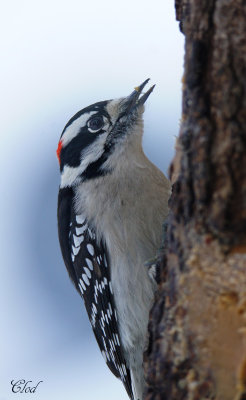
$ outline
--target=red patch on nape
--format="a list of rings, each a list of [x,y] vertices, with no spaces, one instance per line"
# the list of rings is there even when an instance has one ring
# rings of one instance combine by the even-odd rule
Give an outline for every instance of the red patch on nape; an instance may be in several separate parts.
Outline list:
[[[59,163],[59,165],[61,161],[60,160],[60,152],[61,154],[62,147],[63,143],[62,145],[62,140],[60,140],[58,144],[58,146],[56,152]]]

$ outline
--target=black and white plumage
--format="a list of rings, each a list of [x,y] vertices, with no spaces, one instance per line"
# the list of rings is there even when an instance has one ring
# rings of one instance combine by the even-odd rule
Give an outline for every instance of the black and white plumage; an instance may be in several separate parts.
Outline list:
[[[68,272],[76,288],[83,297],[85,305],[93,330],[104,359],[112,372],[121,379],[131,399],[142,400],[144,383],[142,361],[149,312],[153,299],[155,285],[143,263],[154,255],[161,243],[161,225],[167,214],[167,204],[170,187],[168,180],[145,156],[141,147],[143,105],[153,88],[141,95],[147,80],[128,97],[96,103],[80,111],[68,122],[63,131],[58,146],[57,153],[60,164],[61,178],[58,200],[58,227],[61,249]]]
[[[66,188],[60,191],[58,199],[58,218],[59,236],[65,262],[72,281],[77,289],[83,297],[86,309],[98,344],[104,358],[108,366],[115,376],[121,379],[125,387],[130,398],[132,398],[132,393],[130,373],[122,353],[120,339],[117,324],[117,315],[115,307],[110,276],[109,264],[106,246],[103,242],[97,243],[95,232],[83,215],[76,215],[72,206],[73,202],[73,190]],[[64,217],[59,219],[59,209]]]

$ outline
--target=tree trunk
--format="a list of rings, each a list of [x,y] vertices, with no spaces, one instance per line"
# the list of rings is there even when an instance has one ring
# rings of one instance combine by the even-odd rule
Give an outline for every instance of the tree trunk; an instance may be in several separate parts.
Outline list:
[[[170,168],[170,174],[173,185],[164,251],[160,262],[161,270],[159,287],[151,314],[149,328],[149,346],[145,354],[146,400],[210,399],[223,400],[246,400],[246,394],[246,0],[176,0],[176,14],[186,39],[183,93],[183,114],[176,154]]]

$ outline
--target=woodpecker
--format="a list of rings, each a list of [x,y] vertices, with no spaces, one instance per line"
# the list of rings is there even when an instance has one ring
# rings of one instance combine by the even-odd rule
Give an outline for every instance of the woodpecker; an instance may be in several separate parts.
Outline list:
[[[170,183],[160,170],[148,160],[142,149],[143,123],[144,104],[155,86],[143,94],[143,90],[149,80],[148,78],[128,96],[119,99],[98,102],[77,112],[67,123],[61,135],[57,150],[61,176],[58,199],[58,232],[62,255],[71,280],[83,299],[98,345],[105,360],[112,373],[122,381],[131,400],[142,400],[144,387],[143,354],[146,338],[149,313],[153,300],[156,284],[144,263],[155,255],[161,244],[162,224],[168,213],[168,200],[170,193]]]

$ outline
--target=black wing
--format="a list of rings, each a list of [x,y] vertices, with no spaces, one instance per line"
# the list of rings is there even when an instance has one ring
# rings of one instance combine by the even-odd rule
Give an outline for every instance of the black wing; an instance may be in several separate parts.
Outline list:
[[[87,312],[98,344],[104,358],[108,366],[115,376],[121,379],[130,398],[133,399],[131,380],[130,373],[123,355],[117,322],[117,317],[110,277],[110,269],[109,260],[105,244],[101,242],[97,243],[95,232],[82,215],[75,215],[73,208],[73,194],[72,189],[61,189],[59,193],[58,204],[58,227],[60,243],[64,260],[70,276],[78,291],[82,294]]]

